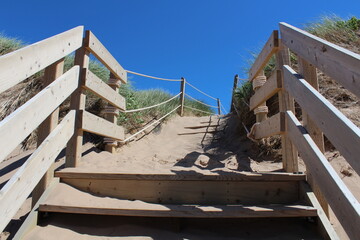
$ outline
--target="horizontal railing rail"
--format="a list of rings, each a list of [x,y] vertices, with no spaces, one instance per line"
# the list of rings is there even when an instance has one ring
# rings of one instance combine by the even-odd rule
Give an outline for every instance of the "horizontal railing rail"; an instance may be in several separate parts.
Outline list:
[[[360,229],[355,226],[360,226],[360,206],[358,201],[344,183],[323,154],[324,148],[323,133],[348,162],[358,175],[360,172],[360,163],[358,159],[360,152],[360,129],[318,92],[318,86],[316,68],[335,80],[359,97],[360,93],[360,55],[347,50],[285,23],[280,23],[281,39],[276,36],[277,31],[273,32],[249,72],[249,79],[252,83],[255,93],[250,99],[249,107],[257,116],[257,120],[248,135],[251,139],[261,139],[276,135],[282,135],[283,166],[286,171],[293,171],[297,168],[297,150],[307,166],[309,180],[313,179],[315,183],[310,182],[314,188],[320,189],[316,196],[322,201],[322,206],[327,214],[327,201],[349,237],[353,239],[360,235]],[[279,96],[279,112],[268,119],[266,101],[276,94]],[[277,68],[268,79],[264,76],[263,71],[269,60],[276,53]],[[304,76],[298,73],[290,67],[289,49],[298,56],[299,70]],[[303,111],[303,124],[295,117],[294,108],[294,100],[299,104]]]

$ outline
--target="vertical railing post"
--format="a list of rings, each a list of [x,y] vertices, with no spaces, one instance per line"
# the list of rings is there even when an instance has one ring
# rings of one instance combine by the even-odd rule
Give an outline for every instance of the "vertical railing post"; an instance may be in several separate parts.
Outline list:
[[[181,80],[180,93],[181,91],[180,98],[180,108],[179,115],[182,117],[184,114],[184,109],[185,93],[185,88],[186,82],[185,78],[182,77]]]
[[[54,112],[49,115],[46,120],[41,123],[38,129],[37,140],[37,146],[40,146],[45,139],[58,124],[59,118],[59,107]],[[44,77],[43,88],[49,85],[62,75],[64,70],[64,59],[62,59],[45,68]],[[32,195],[32,206],[34,206],[48,186],[53,178],[54,172],[54,164],[49,169],[44,175],[40,181],[34,189]]]
[[[256,122],[259,123],[267,119],[268,108],[266,105],[266,100],[265,102],[261,104],[256,108],[254,109],[254,113],[256,116]],[[255,92],[257,91],[265,84],[266,80],[266,76],[264,75],[264,71],[263,71],[257,76],[256,76],[252,83],[253,89]]]
[[[117,124],[117,120],[119,115],[119,111],[120,110],[108,103],[106,107],[104,112],[106,113],[105,118],[109,121],[115,124]],[[117,144],[117,140],[110,138],[104,138],[105,148],[105,150],[111,153],[115,153],[116,151]],[[110,72],[110,77],[108,83],[108,84],[114,91],[118,92],[121,84],[120,79],[117,79],[115,75],[111,73]]]
[[[218,111],[218,115],[221,115],[221,103],[219,98],[217,98]]]
[[[285,126],[285,134],[281,135],[282,155],[283,167],[286,172],[298,172],[298,153],[295,147],[287,135],[287,130]],[[283,65],[290,65],[290,54],[289,49],[285,47],[281,42],[280,44],[280,48],[276,55],[276,65],[277,69],[281,71],[282,82],[284,82]],[[295,113],[295,107],[293,98],[289,96],[288,92],[283,89],[278,93],[279,105],[279,111],[284,112],[289,110]],[[284,84],[281,85],[284,86]]]
[[[318,127],[315,122],[311,119],[304,109],[302,109],[303,119],[303,124],[307,131],[318,147],[323,153],[325,152],[324,139],[322,131]],[[298,57],[299,68],[299,72],[307,82],[308,82],[317,90],[319,90],[319,85],[318,81],[316,68],[311,64],[304,59]],[[313,177],[311,171],[307,170],[307,178],[320,204],[328,218],[330,217],[329,212],[329,206],[325,198],[317,184],[314,182]]]
[[[73,135],[69,141],[66,148],[66,156],[65,167],[76,167],[81,159],[82,151],[83,140],[82,121],[82,111],[85,110],[85,106],[86,96],[83,92],[82,87],[83,81],[86,77],[86,72],[88,68],[89,64],[89,57],[90,53],[85,47],[84,43],[89,41],[89,34],[87,33],[82,47],[76,51],[75,56],[74,65],[80,65],[79,85],[78,87],[71,96],[70,103],[70,110],[76,110],[76,119],[75,130]]]
[[[234,94],[236,89],[238,85],[238,82],[239,78],[237,73],[234,78],[233,89],[232,93],[231,104],[230,113],[234,111],[235,110],[234,107]]]

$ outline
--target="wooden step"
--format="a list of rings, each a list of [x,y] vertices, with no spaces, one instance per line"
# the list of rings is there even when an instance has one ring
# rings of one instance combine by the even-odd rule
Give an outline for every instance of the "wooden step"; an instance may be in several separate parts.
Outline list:
[[[61,181],[77,188],[97,195],[132,200],[141,200],[146,202],[168,204],[199,204],[203,205],[230,204],[256,205],[277,204],[288,204],[299,200],[299,182],[305,179],[305,175],[277,174],[263,174],[247,173],[241,174],[233,173],[217,175],[213,174],[204,175],[200,174],[139,174],[117,173],[100,173],[70,169],[67,169],[56,173],[56,176],[60,177]]]
[[[226,205],[203,206],[195,205],[180,205],[158,204],[148,203],[141,201],[133,201],[104,197],[95,196],[85,192],[76,189],[64,183],[60,183],[53,191],[45,202],[40,205],[39,211],[83,214],[104,215],[127,216],[156,217],[198,218],[252,218],[275,217],[304,217],[317,216],[317,210],[312,207],[300,205],[274,205],[258,206]]]

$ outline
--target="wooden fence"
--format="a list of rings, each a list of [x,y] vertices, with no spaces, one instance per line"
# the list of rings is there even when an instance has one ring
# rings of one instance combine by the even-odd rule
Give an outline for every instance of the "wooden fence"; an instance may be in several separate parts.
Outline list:
[[[324,155],[323,133],[339,151],[358,174],[360,173],[360,129],[356,126],[318,92],[317,68],[335,80],[358,97],[360,97],[360,55],[354,53],[285,23],[280,23],[281,40],[278,31],[274,31],[260,53],[249,72],[249,80],[253,83],[254,94],[251,98],[249,108],[257,115],[257,123],[253,126],[251,136],[258,139],[280,134],[284,169],[288,172],[298,172],[298,151],[306,165],[308,180],[322,205],[324,212],[328,214],[327,203],[329,204],[348,235],[352,239],[357,239],[360,235],[360,204],[332,167]],[[267,118],[268,109],[265,102],[277,93],[279,100],[279,113]],[[264,75],[263,69],[274,54],[276,59],[276,69],[268,79]],[[291,68],[290,57],[290,51],[296,55],[299,66],[299,74]],[[301,106],[303,114],[302,123],[295,117],[294,100]]]
[[[108,138],[107,149],[112,152],[114,145],[114,140],[124,140],[124,129],[116,124],[116,117],[120,110],[125,110],[125,100],[117,91],[121,83],[127,83],[127,73],[91,31],[86,31],[84,36],[84,28],[80,26],[73,29],[5,55],[0,57],[0,94],[36,73],[44,69],[45,88],[30,100],[0,122],[0,143],[2,147],[0,154],[1,163],[28,135],[38,128],[38,147],[0,191],[0,231],[3,231],[8,223],[31,193],[34,205],[49,184],[54,172],[49,170],[62,149],[66,148],[66,166],[75,167],[78,163],[82,153],[83,135],[84,131],[95,133]],[[108,102],[106,110],[106,120],[90,113],[85,110],[86,95],[84,90],[90,91]],[[91,53],[111,71],[110,78],[107,85],[89,70],[89,57]],[[59,114],[58,107],[69,97],[71,97],[70,110],[59,124]],[[64,62],[64,57],[75,51],[74,67],[63,74]]]

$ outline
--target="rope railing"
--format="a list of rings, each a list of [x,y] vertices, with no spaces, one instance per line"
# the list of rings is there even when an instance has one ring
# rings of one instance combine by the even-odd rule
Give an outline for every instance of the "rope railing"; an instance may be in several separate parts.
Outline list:
[[[193,100],[206,106],[214,108],[218,108],[218,106],[216,106],[210,105],[198,100],[191,96],[185,93],[185,97],[186,96]]]
[[[228,114],[228,113],[223,105],[221,103],[221,107],[224,113],[227,114]]]
[[[165,101],[154,105],[141,108],[137,109],[134,109],[122,111],[120,112],[127,113],[137,112],[141,111],[157,107],[169,102],[174,99],[178,97],[181,93],[181,92],[171,98]]]
[[[214,115],[214,113],[201,110],[200,110],[196,108],[194,108],[184,105],[184,107],[189,109],[201,112],[209,114]]]
[[[161,120],[165,118],[172,113],[178,109],[181,105],[178,106],[160,118],[156,120],[150,124],[145,127],[141,130],[130,136],[124,140],[123,140],[119,142],[124,143],[130,140],[139,134],[143,132],[147,129],[155,124],[160,122]]]
[[[186,85],[187,84],[194,89],[208,97],[211,98],[215,100],[217,100],[217,98],[211,96],[205,93],[197,88],[193,85],[186,81]]]
[[[156,77],[152,76],[139,73],[128,70],[124,70],[128,73],[129,73],[140,76],[154,79],[165,81],[169,81],[178,82],[183,81],[180,79],[172,79],[164,78]]]

